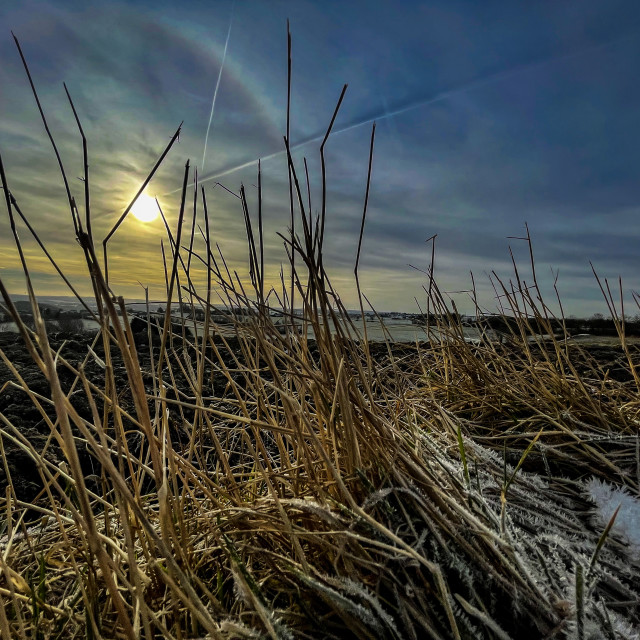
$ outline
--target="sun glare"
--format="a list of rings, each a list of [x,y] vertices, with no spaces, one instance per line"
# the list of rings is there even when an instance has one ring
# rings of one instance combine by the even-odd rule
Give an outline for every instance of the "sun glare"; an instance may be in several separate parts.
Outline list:
[[[148,195],[143,193],[138,197],[131,210],[131,212],[140,222],[150,222],[154,220],[158,217],[159,213],[158,207],[155,199]]]

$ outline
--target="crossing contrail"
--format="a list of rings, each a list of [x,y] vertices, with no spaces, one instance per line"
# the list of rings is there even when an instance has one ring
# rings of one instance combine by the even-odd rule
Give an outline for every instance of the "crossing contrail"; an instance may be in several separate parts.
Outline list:
[[[360,127],[404,114],[463,94],[469,91],[487,86],[521,74],[543,68],[553,63],[570,60],[638,36],[638,31],[620,38],[542,60],[502,71],[468,82],[452,89],[441,92],[431,97],[419,100],[392,110],[385,110],[373,116],[362,119],[338,129],[333,129],[332,136],[343,133]],[[201,183],[219,179],[240,170],[256,165],[259,159],[254,159],[220,171],[199,181]],[[291,152],[310,144],[322,141],[324,137],[323,133],[303,140],[291,146]],[[284,149],[260,157],[263,162],[287,154]],[[175,189],[164,195],[176,194],[181,189]]]
[[[216,101],[221,79],[226,57],[233,21],[233,17],[235,4],[235,0],[233,0],[229,25],[225,42],[222,59],[215,87],[207,129],[205,137],[201,171],[204,172],[208,139],[213,119]]]

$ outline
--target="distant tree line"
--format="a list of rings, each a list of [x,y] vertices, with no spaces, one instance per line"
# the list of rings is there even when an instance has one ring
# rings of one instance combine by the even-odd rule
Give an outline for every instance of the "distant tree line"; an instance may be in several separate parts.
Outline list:
[[[564,319],[564,326],[569,335],[586,334],[597,336],[618,336],[615,321],[610,317],[606,317],[602,314],[597,313],[588,318],[569,317]],[[508,332],[517,328],[515,319],[505,316],[489,316],[484,319],[487,326],[498,331]],[[625,335],[630,336],[640,336],[640,314],[630,317],[624,317]],[[554,333],[563,333],[563,319],[550,319],[550,323]],[[536,322],[532,320],[531,326],[534,331],[543,332],[542,327],[538,326]]]
[[[579,318],[572,316],[564,319],[564,326],[569,335],[586,334],[597,336],[617,336],[616,324],[611,317],[605,317],[602,313],[597,313],[588,318]],[[455,313],[451,313],[446,316],[434,314],[424,314],[413,317],[413,324],[425,325],[428,321],[433,326],[442,323],[446,324],[449,322],[467,324],[475,327],[478,323],[476,319],[468,320],[468,316]],[[519,332],[518,323],[515,318],[505,315],[486,315],[479,320],[483,327],[503,333]],[[625,316],[624,321],[625,335],[640,337],[640,313],[633,316]],[[563,333],[563,319],[550,319],[549,322],[554,333]],[[538,333],[546,333],[546,328],[537,322],[534,318],[530,318],[530,325],[533,332]]]
[[[83,312],[72,310],[68,311],[64,311],[58,308],[54,308],[45,306],[39,306],[40,313],[49,331],[61,333],[68,335],[75,335],[84,331],[84,327],[82,319],[85,314]],[[15,305],[19,313],[21,319],[27,327],[33,330],[35,329],[35,323],[32,310],[29,304],[20,303]],[[6,312],[0,311],[0,323],[5,325],[12,322],[12,317]]]

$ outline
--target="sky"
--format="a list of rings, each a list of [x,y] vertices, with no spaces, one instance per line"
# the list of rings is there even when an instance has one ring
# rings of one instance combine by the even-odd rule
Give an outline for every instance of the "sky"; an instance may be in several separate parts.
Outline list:
[[[607,311],[590,265],[616,285],[621,276],[629,314],[635,314],[631,292],[640,289],[640,217],[640,4],[632,1],[602,0],[510,2],[445,0],[391,2],[312,0],[108,1],[0,1],[0,150],[12,193],[62,269],[84,295],[91,292],[81,250],[76,243],[61,176],[10,31],[20,41],[82,214],[82,144],[62,84],[66,82],[88,139],[94,236],[98,245],[119,218],[181,122],[182,134],[146,191],[159,201],[171,225],[176,226],[185,162],[198,169],[211,211],[211,234],[243,281],[249,280],[241,203],[215,182],[235,192],[244,184],[255,217],[257,159],[262,158],[267,283],[277,287],[286,254],[278,232],[286,233],[289,217],[286,154],[287,24],[290,20],[293,47],[291,141],[298,170],[307,157],[314,213],[320,209],[320,145],[344,83],[349,85],[326,150],[328,184],[325,265],[347,308],[357,306],[353,276],[366,184],[371,125],[376,122],[375,154],[360,268],[362,289],[377,310],[416,311],[423,302],[432,245],[425,241],[437,233],[435,276],[461,310],[472,309],[468,294],[472,272],[482,305],[491,312],[498,303],[489,278],[494,271],[506,284],[513,276],[509,246],[526,280],[531,281],[528,246],[520,239],[529,225],[541,289],[552,305],[555,279],[567,314],[586,316]],[[129,298],[163,298],[164,286],[160,241],[165,237],[161,220],[144,224],[129,216],[109,242],[110,282],[115,292]],[[64,295],[67,290],[23,225],[19,228],[38,295]],[[0,219],[0,277],[13,294],[26,292],[3,204]]]

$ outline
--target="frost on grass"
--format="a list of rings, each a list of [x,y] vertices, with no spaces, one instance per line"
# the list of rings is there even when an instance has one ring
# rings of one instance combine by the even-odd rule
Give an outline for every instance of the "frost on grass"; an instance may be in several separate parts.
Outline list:
[[[604,527],[608,524],[618,508],[619,510],[612,528],[612,533],[621,537],[630,547],[630,553],[636,558],[640,557],[640,499],[632,495],[626,487],[615,486],[607,482],[594,477],[586,483],[586,492],[591,501],[595,504],[595,517],[600,527]]]

